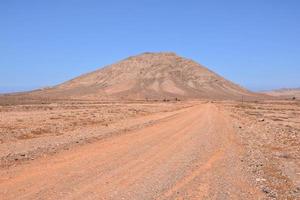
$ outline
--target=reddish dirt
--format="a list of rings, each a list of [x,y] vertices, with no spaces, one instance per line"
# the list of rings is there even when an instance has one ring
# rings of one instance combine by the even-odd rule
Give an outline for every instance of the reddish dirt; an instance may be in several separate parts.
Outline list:
[[[0,169],[0,193],[1,199],[259,199],[263,198],[263,193],[252,184],[250,175],[244,171],[241,159],[244,149],[233,127],[228,114],[221,107],[210,103],[205,104],[199,104],[185,110],[180,114],[172,116],[149,127],[119,135],[114,136],[89,144],[58,153],[53,156],[49,155],[17,166]]]

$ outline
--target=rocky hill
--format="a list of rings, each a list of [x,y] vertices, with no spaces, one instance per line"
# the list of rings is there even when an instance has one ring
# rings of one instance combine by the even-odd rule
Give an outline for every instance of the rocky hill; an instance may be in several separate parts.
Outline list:
[[[101,100],[114,99],[150,99],[196,99],[200,98],[219,99],[232,99],[251,98],[257,95],[227,80],[203,66],[191,60],[179,56],[174,53],[145,53],[137,56],[130,57],[115,64],[110,65],[90,73],[78,77],[54,87],[32,92],[31,95],[37,96],[60,98],[85,99],[97,99]]]

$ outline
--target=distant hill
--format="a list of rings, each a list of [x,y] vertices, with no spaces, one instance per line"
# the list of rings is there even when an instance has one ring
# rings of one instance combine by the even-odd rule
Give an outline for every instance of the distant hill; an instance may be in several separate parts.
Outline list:
[[[263,92],[266,94],[278,97],[288,98],[292,98],[294,97],[298,99],[300,99],[300,88],[285,88],[281,89],[269,91]]]
[[[144,53],[139,55],[131,57],[116,63],[87,74],[83,75],[51,88],[42,89],[28,93],[31,96],[37,96],[49,98],[80,99],[96,99],[100,100],[117,99],[127,99],[131,100],[142,99],[156,99],[160,100],[165,99],[197,99],[201,98],[212,99],[246,99],[255,98],[259,96],[258,94],[251,92],[232,82],[227,80],[203,66],[191,60],[179,56],[174,53]]]

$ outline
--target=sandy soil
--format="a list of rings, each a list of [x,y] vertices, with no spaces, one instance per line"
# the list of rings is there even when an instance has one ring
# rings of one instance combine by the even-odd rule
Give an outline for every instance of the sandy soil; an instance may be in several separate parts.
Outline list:
[[[97,102],[55,102],[57,103],[17,105],[0,106],[0,164],[5,166],[10,165],[23,160],[31,160],[45,153],[54,153],[62,149],[67,149],[74,145],[79,145],[114,135],[123,133],[131,130],[148,126],[162,119],[175,114],[181,109],[192,105],[177,102],[175,103],[119,103],[113,102],[109,103]]]
[[[300,199],[300,102],[294,101],[270,101],[272,102],[250,103],[229,103],[224,106],[229,110],[238,134],[241,138],[246,149],[245,162],[247,162],[249,173],[253,173],[256,177],[257,186],[261,188],[264,193],[269,197],[275,199]]]
[[[274,102],[254,103],[224,102],[178,102],[176,103],[162,103],[76,104],[71,107],[65,104],[33,105],[28,109],[28,105],[2,106],[0,122],[1,137],[0,152],[1,161],[0,174],[0,195],[2,199],[298,199],[300,190],[299,178],[299,140],[300,108],[298,102]],[[47,124],[51,129],[41,129],[38,135],[29,131],[39,129]]]

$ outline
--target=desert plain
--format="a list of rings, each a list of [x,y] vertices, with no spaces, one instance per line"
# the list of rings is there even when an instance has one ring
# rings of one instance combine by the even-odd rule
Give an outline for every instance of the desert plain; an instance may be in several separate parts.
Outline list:
[[[0,199],[298,199],[300,191],[300,135],[300,101],[260,101],[252,102],[200,100],[196,101],[137,101],[111,102],[89,101],[39,101],[23,103],[2,101],[0,108],[0,178]]]
[[[300,102],[298,98],[292,98],[291,93],[273,96],[266,94],[252,92],[224,78],[192,60],[168,53],[146,53],[131,57],[93,72],[78,77],[56,86],[22,93],[0,95],[0,200],[45,199],[101,199],[108,200],[196,199],[235,199],[239,200],[258,199],[300,199]]]

